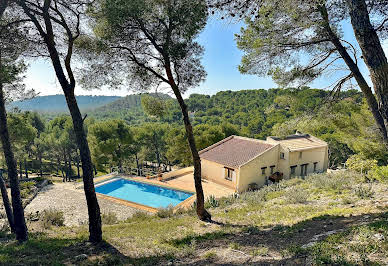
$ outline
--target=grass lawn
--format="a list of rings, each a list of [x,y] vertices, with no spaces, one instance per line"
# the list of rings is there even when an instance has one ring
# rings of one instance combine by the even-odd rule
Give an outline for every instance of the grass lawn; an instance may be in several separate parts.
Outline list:
[[[30,221],[28,225],[31,231],[30,240],[26,243],[20,245],[15,242],[12,236],[2,233],[0,240],[0,264],[20,264],[37,265],[42,264],[65,265],[71,264],[92,265],[154,265],[183,264],[206,265],[211,263],[218,264],[287,264],[312,265],[329,264],[356,265],[365,264],[386,265],[388,260],[388,185],[381,183],[366,183],[363,177],[357,174],[344,172],[332,175],[315,175],[304,180],[296,178],[266,187],[258,191],[207,202],[207,206],[211,212],[215,221],[211,223],[199,222],[192,210],[173,215],[167,211],[151,216],[140,213],[125,221],[103,225],[104,242],[96,247],[87,242],[88,233],[86,227],[53,227],[45,230],[41,225],[41,221]]]

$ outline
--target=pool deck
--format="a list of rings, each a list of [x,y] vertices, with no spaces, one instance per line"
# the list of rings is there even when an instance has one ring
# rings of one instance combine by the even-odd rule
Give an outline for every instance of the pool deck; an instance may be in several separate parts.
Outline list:
[[[117,176],[139,181],[172,188],[180,190],[189,191],[195,193],[195,189],[194,182],[193,173],[189,173],[166,181],[159,181],[156,179],[147,179],[143,177],[129,176],[118,174],[112,174],[101,177],[95,178],[94,181],[96,185]],[[205,199],[212,195],[218,198],[224,197],[233,194],[234,190],[212,182],[208,180],[203,179],[202,184],[204,192]],[[157,209],[127,201],[111,197],[98,193],[97,192],[98,197],[114,201],[128,206],[144,210],[150,212],[156,212]],[[195,195],[176,206],[176,209],[182,208],[186,208],[191,207],[196,198]]]

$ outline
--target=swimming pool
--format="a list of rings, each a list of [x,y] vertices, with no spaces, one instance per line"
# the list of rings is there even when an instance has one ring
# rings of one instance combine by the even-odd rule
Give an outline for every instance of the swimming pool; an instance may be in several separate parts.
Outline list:
[[[106,182],[96,186],[95,191],[99,193],[124,200],[148,206],[154,208],[164,208],[170,205],[175,206],[179,204],[193,195],[193,193],[186,192],[141,182],[134,181],[121,178],[117,178],[112,181],[106,183]]]

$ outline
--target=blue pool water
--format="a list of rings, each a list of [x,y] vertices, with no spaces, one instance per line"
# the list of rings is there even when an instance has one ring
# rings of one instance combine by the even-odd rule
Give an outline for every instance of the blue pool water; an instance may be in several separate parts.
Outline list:
[[[157,186],[153,185],[120,178],[114,181],[96,186],[96,192],[121,199],[145,205],[156,208],[162,207],[164,208],[170,205],[175,206],[193,195],[193,194],[185,192],[162,187]]]

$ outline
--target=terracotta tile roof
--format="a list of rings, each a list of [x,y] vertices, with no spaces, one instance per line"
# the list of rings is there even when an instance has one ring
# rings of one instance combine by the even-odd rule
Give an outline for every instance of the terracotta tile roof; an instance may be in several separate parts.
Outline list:
[[[271,148],[276,145],[266,143],[263,141],[247,138],[235,136],[231,136],[199,152],[201,158],[221,164],[232,168],[236,168],[245,164],[267,150]]]

